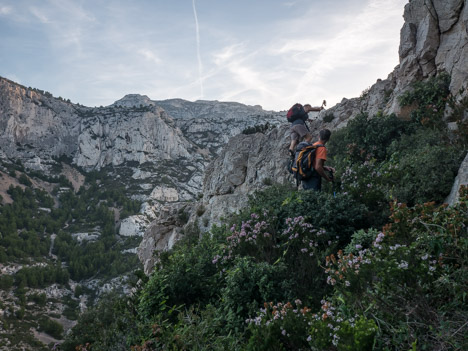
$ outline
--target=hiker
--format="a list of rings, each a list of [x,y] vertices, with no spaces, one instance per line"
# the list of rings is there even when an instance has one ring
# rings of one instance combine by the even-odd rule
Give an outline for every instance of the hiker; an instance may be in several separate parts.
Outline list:
[[[331,183],[333,181],[332,176],[335,171],[333,167],[324,166],[324,164],[327,159],[327,150],[325,145],[330,138],[331,134],[330,130],[324,129],[319,132],[319,141],[312,144],[312,136],[310,133],[306,133],[305,137],[303,142],[298,145],[296,155],[303,147],[313,145],[317,146],[315,153],[315,158],[313,162],[313,167],[315,171],[310,178],[301,180],[302,184],[304,190],[312,189],[317,191],[321,191],[321,186],[322,178],[324,178]],[[331,175],[327,175],[326,171],[331,173]]]
[[[289,148],[289,152],[292,158],[294,158],[296,145],[303,139],[306,134],[310,132],[309,128],[307,127],[306,122],[308,119],[308,113],[312,111],[320,111],[324,109],[323,104],[319,107],[313,107],[309,104],[306,104],[303,106],[299,104],[295,104],[288,112],[288,120],[292,122],[290,129],[291,141]],[[290,113],[292,116],[292,118],[289,117]]]

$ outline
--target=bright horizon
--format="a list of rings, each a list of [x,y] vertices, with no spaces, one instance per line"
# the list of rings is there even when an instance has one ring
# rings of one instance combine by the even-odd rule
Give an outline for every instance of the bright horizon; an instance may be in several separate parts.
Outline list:
[[[329,108],[345,98],[356,97],[379,79],[385,79],[398,63],[399,32],[403,24],[404,6],[409,0],[270,0],[223,2],[218,0],[138,1],[45,0],[40,3],[33,0],[0,0],[0,75],[26,86],[48,91],[54,95],[87,106],[107,106],[129,94],[147,95],[152,100],[179,98],[191,101],[200,100],[234,101],[249,105],[260,105],[267,110],[283,111],[296,102],[318,105],[326,98]]]

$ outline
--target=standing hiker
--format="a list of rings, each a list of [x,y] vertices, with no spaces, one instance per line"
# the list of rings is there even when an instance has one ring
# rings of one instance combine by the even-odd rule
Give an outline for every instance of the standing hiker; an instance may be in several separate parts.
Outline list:
[[[326,171],[331,172],[332,175],[336,170],[332,167],[324,166],[324,164],[327,159],[327,150],[325,145],[330,138],[331,134],[330,130],[324,129],[319,132],[319,140],[312,144],[312,136],[310,133],[306,133],[304,137],[304,141],[298,145],[295,157],[296,168],[296,172],[302,173],[303,176],[299,178],[302,184],[304,190],[312,189],[317,191],[321,190],[322,177],[331,182],[333,181],[332,176],[327,175]],[[301,161],[298,163],[298,159],[301,155],[301,150],[311,149],[310,146],[315,146],[314,151],[314,155],[310,167],[311,169],[307,169],[307,160]],[[300,172],[298,169],[299,163],[300,163],[302,168]]]
[[[312,111],[320,111],[324,109],[323,105],[325,104],[325,100],[321,107],[313,107],[309,104],[302,105],[297,102],[288,112],[287,117],[288,121],[292,123],[290,128],[291,142],[289,148],[289,152],[292,158],[294,157],[296,145],[303,139],[306,134],[310,132],[308,126],[307,128],[306,122],[308,119],[308,113]]]

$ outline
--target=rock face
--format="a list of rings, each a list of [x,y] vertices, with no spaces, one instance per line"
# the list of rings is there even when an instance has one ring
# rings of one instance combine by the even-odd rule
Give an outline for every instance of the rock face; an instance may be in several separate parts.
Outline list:
[[[201,145],[208,151],[214,154],[219,154],[221,150],[220,146],[225,144],[233,136],[239,134],[244,130],[255,126],[268,124],[272,126],[280,125],[285,123],[284,112],[265,111],[259,106],[248,106],[233,102],[215,102],[199,100],[193,103],[179,99],[169,99],[171,100],[156,101],[156,104],[164,109],[169,115],[174,116],[174,120],[176,125],[183,133],[185,137],[197,145]]]
[[[142,200],[149,198],[155,184],[170,185],[177,190],[180,200],[193,199],[201,190],[205,166],[220,150],[230,137],[248,128],[268,124],[277,125],[285,122],[281,113],[262,110],[260,106],[248,106],[237,103],[201,101],[193,102],[178,100],[153,101],[146,96],[134,94],[126,96],[107,107],[89,108],[52,97],[50,93],[22,86],[0,77],[0,146],[3,158],[20,159],[26,167],[37,170],[46,171],[55,163],[54,159],[64,156],[72,160],[74,164],[86,170],[98,170],[106,167],[119,168],[118,174],[133,172],[127,181],[125,176],[121,177],[123,182],[139,184]]]
[[[185,204],[185,211],[191,216],[187,224],[177,226],[180,210],[183,203],[166,204],[164,213],[149,226],[139,247],[138,254],[145,267],[145,272],[149,274],[155,262],[153,255],[154,250],[169,249],[182,236],[194,226],[203,232],[207,230],[214,224],[219,223],[222,218],[245,207],[248,200],[248,195],[257,190],[264,188],[273,182],[286,183],[293,182],[292,176],[286,171],[286,164],[288,159],[287,148],[289,144],[289,126],[282,126],[265,133],[258,133],[249,135],[239,134],[230,139],[227,145],[206,169],[203,187],[203,197],[195,204]]]
[[[194,146],[185,139],[180,130],[170,124],[170,118],[158,107],[147,107],[143,109],[121,108],[110,107],[102,109],[92,116],[81,120],[80,127],[80,133],[78,137],[78,149],[74,156],[74,161],[77,165],[86,169],[100,168],[110,165],[117,166],[127,162],[135,161],[141,164],[149,162],[154,163],[163,160],[192,157],[199,160],[203,158],[197,156],[197,152],[188,152]]]
[[[232,138],[219,156],[206,169],[203,191],[203,198],[200,204],[205,210],[199,219],[200,227],[205,230],[215,223],[219,223],[220,219],[230,213],[241,209],[247,204],[248,194],[272,184],[272,182],[281,183],[287,183],[292,181],[292,176],[285,170],[288,157],[287,150],[289,143],[289,129],[281,126],[266,134],[259,133],[252,135],[239,135]]]
[[[78,137],[80,130],[80,125],[76,106],[31,89],[27,89],[8,80],[0,78],[0,147],[8,157],[31,159],[35,157],[46,158],[63,155],[71,155],[78,148]]]
[[[447,203],[451,206],[458,202],[459,198],[459,191],[461,186],[463,185],[468,186],[468,153],[465,158],[460,167],[458,174],[452,187],[451,193],[450,194],[445,201]]]
[[[360,98],[345,99],[339,104],[328,110],[321,113],[319,118],[330,128],[339,128],[345,126],[348,120],[361,112],[367,112],[371,117],[380,111],[387,114],[394,113],[398,115],[404,113],[398,102],[398,96],[410,88],[411,83],[431,77],[441,72],[448,72],[452,78],[450,88],[452,94],[457,95],[462,87],[467,88],[468,74],[468,11],[467,0],[447,0],[443,1],[421,0],[411,0],[405,7],[403,16],[405,21],[400,33],[399,64],[391,74],[384,80],[378,79],[376,83],[363,93]],[[463,94],[467,95],[467,89]]]

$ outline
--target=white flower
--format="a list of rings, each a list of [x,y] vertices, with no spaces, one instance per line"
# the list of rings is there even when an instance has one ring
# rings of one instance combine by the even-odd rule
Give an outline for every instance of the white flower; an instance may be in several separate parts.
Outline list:
[[[405,269],[409,268],[408,267],[408,263],[406,261],[402,261],[398,266],[398,268]]]

